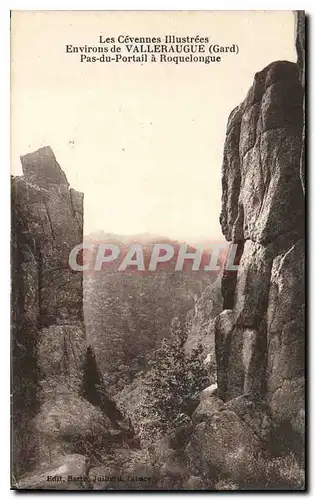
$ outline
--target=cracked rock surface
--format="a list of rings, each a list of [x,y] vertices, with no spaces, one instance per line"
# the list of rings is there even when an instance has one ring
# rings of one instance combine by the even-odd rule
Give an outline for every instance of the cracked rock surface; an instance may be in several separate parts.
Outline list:
[[[227,126],[222,171],[222,200],[220,220],[222,231],[227,241],[238,245],[237,260],[238,271],[224,271],[222,281],[223,311],[215,318],[215,345],[218,389],[216,399],[202,400],[194,415],[196,424],[185,453],[197,475],[217,474],[232,479],[238,486],[248,470],[261,460],[268,460],[273,454],[294,452],[303,468],[304,459],[305,417],[305,283],[304,270],[305,250],[304,101],[305,58],[304,39],[304,14],[299,11],[296,15],[296,29],[297,63],[282,61],[273,62],[255,75],[253,84],[243,102],[230,113]]]
[[[13,482],[20,488],[42,487],[42,477],[51,470],[84,470],[89,460],[89,452],[99,446],[103,447],[118,434],[123,418],[113,402],[107,397],[92,349],[87,346],[83,317],[82,292],[82,273],[71,270],[68,262],[70,250],[83,241],[83,195],[69,188],[69,184],[50,147],[45,147],[21,158],[24,175],[12,179],[12,338],[13,445],[14,451],[13,461],[14,477]],[[46,481],[46,488],[50,486]]]

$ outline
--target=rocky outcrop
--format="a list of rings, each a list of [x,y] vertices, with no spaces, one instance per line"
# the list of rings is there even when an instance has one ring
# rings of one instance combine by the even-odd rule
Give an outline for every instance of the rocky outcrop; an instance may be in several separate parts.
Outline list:
[[[68,490],[70,485],[71,490],[77,490],[88,489],[89,486],[87,473],[90,467],[88,458],[79,454],[72,454],[70,455],[63,456],[53,464],[53,466],[45,468],[45,470],[39,471],[35,474],[27,476],[18,483],[18,488],[25,490],[45,490],[49,488],[49,490]],[[73,481],[67,480],[72,477],[77,479]],[[60,477],[67,478],[60,481]],[[51,478],[48,483],[47,478]],[[79,480],[78,478],[83,478]]]
[[[223,401],[220,398],[213,394],[209,394],[209,395],[202,397],[199,404],[196,409],[193,413],[191,418],[193,423],[199,423],[206,420],[221,409],[223,405]]]
[[[197,347],[202,346],[202,352],[200,358],[208,372],[210,382],[214,382],[216,378],[215,336],[215,318],[222,310],[221,281],[220,276],[213,278],[199,298],[195,297],[195,301],[194,308],[187,314],[186,318],[188,334],[185,346],[185,351],[189,356]]]
[[[216,343],[219,391],[222,398],[228,400],[247,393],[258,394],[267,398],[272,416],[279,423],[293,423],[304,404],[303,380],[304,368],[304,234],[305,202],[300,177],[300,161],[302,144],[303,116],[303,90],[299,77],[299,65],[279,60],[256,74],[254,83],[243,103],[233,111],[229,119],[224,153],[221,225],[226,239],[234,243],[240,242],[243,250],[237,275],[233,276],[234,286],[229,288],[230,310],[226,310],[217,318],[216,331]],[[293,393],[293,397],[287,399],[288,391]]]
[[[240,487],[248,475],[258,478],[264,468],[264,479],[260,478],[260,488],[268,475],[268,465],[275,455],[293,453],[303,464],[305,395],[304,388],[305,363],[304,230],[305,223],[304,126],[304,76],[305,72],[304,27],[303,13],[297,13],[297,43],[298,63],[283,61],[274,62],[255,75],[254,82],[243,102],[232,111],[228,120],[224,152],[222,176],[222,209],[220,219],[222,231],[227,241],[238,246],[235,263],[239,265],[237,271],[225,271],[222,280],[223,312],[215,319],[215,344],[218,391],[216,396],[202,399],[193,416],[196,425],[186,452],[193,474],[227,479]],[[297,480],[293,488],[301,489],[301,481]]]
[[[192,438],[186,449],[186,453],[190,464],[190,469],[197,475],[201,474],[202,476],[215,477],[223,471],[226,476],[236,481],[241,480],[251,467],[252,462],[256,459],[261,448],[261,444],[259,439],[256,435],[233,411],[227,410],[222,411],[215,413],[207,420],[197,425]]]
[[[13,484],[21,487],[32,482],[29,478],[18,484],[20,477],[27,473],[32,473],[34,486],[41,484],[38,470],[44,471],[64,466],[67,471],[76,462],[78,470],[81,470],[81,456],[89,457],[89,449],[106,445],[117,431],[122,415],[106,395],[93,353],[87,347],[83,318],[82,295],[82,273],[71,270],[68,262],[70,250],[83,240],[83,195],[69,188],[66,176],[59,166],[51,149],[46,147],[21,158],[24,175],[12,179],[12,324],[13,464],[14,473]]]

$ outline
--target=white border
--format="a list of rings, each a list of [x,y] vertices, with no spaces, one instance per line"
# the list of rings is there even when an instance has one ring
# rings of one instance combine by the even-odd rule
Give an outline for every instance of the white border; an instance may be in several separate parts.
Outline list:
[[[9,196],[10,189],[9,176],[10,155],[9,150],[9,132],[10,114],[9,93],[10,89],[9,76],[10,66],[9,45],[9,10],[16,10],[254,10],[295,10],[302,9],[313,18],[315,2],[311,0],[302,2],[273,0],[245,1],[236,1],[186,0],[179,1],[173,0],[145,1],[135,0],[91,0],[87,1],[73,0],[44,0],[28,1],[18,0],[6,1],[2,0],[0,8],[1,64],[2,72],[0,97],[2,106],[0,108],[1,127],[0,138],[1,142],[0,195],[1,207],[0,211],[1,231],[0,259],[2,265],[1,278],[1,328],[2,334],[1,349],[2,357],[0,365],[1,409],[1,420],[0,424],[1,434],[0,473],[0,487],[1,499],[11,498],[15,493],[9,490],[9,451],[10,447],[9,426],[9,351],[10,347],[9,336],[10,305],[9,298],[9,271],[10,267],[9,234],[10,213]],[[314,211],[313,201],[315,197],[315,177],[311,172],[312,168],[311,145],[311,134],[309,130],[308,180],[309,216],[309,230],[313,229]],[[312,393],[313,372],[310,360],[315,358],[313,350],[312,333],[313,320],[309,326],[309,371],[311,376],[309,382],[309,422],[311,423],[314,413]],[[309,125],[313,116],[314,108],[311,98],[311,84],[314,80],[314,69],[310,64],[310,54],[309,57],[309,81],[308,85],[309,105]],[[314,278],[314,269],[312,263],[312,249],[315,248],[314,241],[314,230],[309,238],[309,254],[311,277],[309,285],[313,284]],[[309,458],[315,448],[313,434],[309,430]],[[315,298],[310,297],[308,306],[312,321],[315,308]],[[309,54],[313,52],[313,40],[311,26],[312,18],[309,24]],[[309,485],[312,489],[314,472],[313,464],[310,462],[309,479]],[[41,494],[29,493],[28,497],[40,498]],[[72,493],[72,498],[81,495]],[[116,498],[123,496],[116,493]]]
[[[233,0],[198,0],[160,0],[150,1],[140,0],[92,0],[88,1],[80,0],[58,0],[54,1],[50,0],[42,1],[44,0],[12,0],[2,3],[7,4],[5,8],[20,10],[295,10],[302,9],[311,12],[312,8],[312,0],[304,1],[302,6],[299,1],[263,0],[258,0],[254,3],[249,0],[240,0],[236,2]]]

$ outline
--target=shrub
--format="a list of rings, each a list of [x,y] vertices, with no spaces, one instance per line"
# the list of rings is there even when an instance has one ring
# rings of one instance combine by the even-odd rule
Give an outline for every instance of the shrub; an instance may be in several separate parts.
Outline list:
[[[147,374],[144,381],[145,395],[141,410],[143,422],[141,433],[142,440],[151,442],[166,432],[172,431],[176,427],[179,416],[184,413],[192,396],[204,388],[209,383],[208,372],[200,360],[202,346],[198,346],[188,356],[185,352],[185,344],[187,337],[187,330],[180,323],[176,317],[172,322],[170,338],[163,340],[160,348],[155,351]]]

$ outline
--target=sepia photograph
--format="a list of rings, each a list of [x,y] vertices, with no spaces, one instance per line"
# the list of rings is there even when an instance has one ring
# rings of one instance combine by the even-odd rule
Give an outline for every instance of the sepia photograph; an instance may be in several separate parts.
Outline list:
[[[12,10],[11,15],[11,479],[11,490],[203,492],[267,491],[307,491],[305,364],[305,230],[307,185],[305,171],[306,12],[285,10],[130,11]]]

